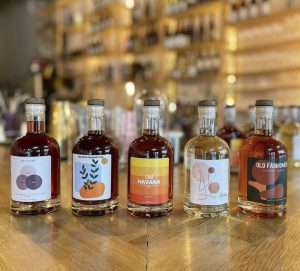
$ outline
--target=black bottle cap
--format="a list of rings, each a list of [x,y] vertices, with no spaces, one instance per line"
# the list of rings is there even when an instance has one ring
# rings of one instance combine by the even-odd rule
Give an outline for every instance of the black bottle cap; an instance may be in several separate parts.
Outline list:
[[[145,100],[144,102],[144,106],[160,106],[160,100]]]
[[[271,100],[256,100],[256,104],[254,105],[259,106],[273,106],[273,101]]]
[[[227,105],[226,104],[225,109],[235,108],[235,105]]]
[[[102,99],[89,99],[87,102],[88,105],[103,106],[104,106],[104,100]]]
[[[26,100],[26,104],[39,104],[44,105],[45,103],[45,99],[39,98],[29,98]]]
[[[214,100],[203,100],[199,102],[198,105],[198,106],[202,107],[209,106],[216,106],[216,101]]]

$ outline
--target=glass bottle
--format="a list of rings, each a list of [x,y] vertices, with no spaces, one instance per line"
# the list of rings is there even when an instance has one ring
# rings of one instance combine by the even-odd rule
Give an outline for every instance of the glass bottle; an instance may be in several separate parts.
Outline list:
[[[244,131],[245,137],[248,137],[254,133],[255,119],[255,107],[252,105],[250,105],[248,109],[248,121],[245,125],[244,127]]]
[[[26,111],[27,131],[26,135],[20,138],[13,143],[11,149],[11,213],[18,215],[26,215],[47,213],[52,212],[59,208],[60,204],[60,150],[57,141],[45,134],[45,103],[44,99],[29,98],[26,102]]]
[[[234,105],[230,105],[232,106],[227,105],[224,110],[224,117],[225,125],[218,131],[217,135],[223,139],[228,145],[230,148],[230,164],[231,172],[235,173],[238,172],[239,168],[239,159],[240,149],[244,139],[245,139],[245,135],[235,126],[236,114],[236,108]]]
[[[173,206],[173,152],[170,142],[159,134],[160,104],[160,100],[145,100],[143,114],[143,135],[132,142],[129,148],[128,155],[128,201],[127,205],[129,213],[134,216],[149,217],[163,216],[171,213]]]
[[[246,139],[241,150],[240,159],[239,189],[238,201],[239,209],[245,214],[256,217],[265,218],[282,216],[286,211],[287,173],[287,150],[283,143],[272,136],[273,118],[273,102],[269,100],[256,100],[256,114],[255,133]]]
[[[229,153],[229,148],[225,141],[216,135],[216,101],[205,100],[199,102],[198,110],[199,114],[199,131],[197,136],[188,141],[185,147],[184,154],[184,170],[185,178],[184,205],[184,210],[188,215],[201,218],[206,217],[217,217],[226,216],[229,212],[229,180],[230,176]]]
[[[300,107],[298,106],[291,106],[290,108],[289,121],[283,124],[280,128],[280,138],[286,146],[287,147],[289,164],[288,165],[292,167],[300,167]]]
[[[117,146],[112,139],[104,133],[105,128],[104,105],[104,100],[96,99],[90,99],[88,103],[87,113],[88,117],[88,134],[80,138],[73,148],[73,190],[72,210],[74,214],[92,216],[109,214],[113,213],[117,210],[119,205],[118,194],[118,162],[119,154]]]

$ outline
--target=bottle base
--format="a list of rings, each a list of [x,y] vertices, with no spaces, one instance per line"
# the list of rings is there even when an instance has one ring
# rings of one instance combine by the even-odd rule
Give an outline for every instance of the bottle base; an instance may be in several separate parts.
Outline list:
[[[72,203],[72,213],[78,216],[100,216],[112,214],[116,212],[119,206],[119,201],[117,200],[112,200],[106,203],[102,204],[94,204],[96,205],[90,204],[86,204],[78,202],[73,200]]]
[[[27,202],[29,203],[15,201],[11,200],[11,213],[15,215],[37,215],[42,214],[51,213],[57,210],[60,206],[60,198],[58,197],[52,199],[40,202]]]
[[[229,209],[226,203],[226,207],[224,209],[224,205],[222,206],[201,206],[200,208],[195,206],[196,207],[188,206],[184,205],[184,211],[189,217],[200,218],[215,218],[224,217],[228,216],[229,212]]]
[[[240,211],[244,214],[252,217],[259,218],[274,218],[283,217],[286,212],[286,206],[284,205],[268,205],[264,206],[260,204],[250,203],[247,201],[242,200],[239,196],[238,198],[238,206]]]
[[[173,208],[173,204],[171,201],[167,203],[164,204],[151,206],[152,205],[138,205],[129,201],[128,202],[127,206],[128,210],[128,213],[133,216],[136,217],[148,217],[146,218],[159,217],[169,215],[172,213]]]

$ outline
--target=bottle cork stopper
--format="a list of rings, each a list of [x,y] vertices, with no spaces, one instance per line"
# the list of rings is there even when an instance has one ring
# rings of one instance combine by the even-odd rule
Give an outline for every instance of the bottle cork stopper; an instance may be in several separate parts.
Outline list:
[[[160,106],[160,100],[145,100],[144,102],[144,106]]]
[[[104,106],[104,100],[102,99],[89,99],[87,102],[88,105],[100,106]]]
[[[39,98],[30,98],[26,100],[26,104],[37,104],[44,105],[45,103],[45,99]]]

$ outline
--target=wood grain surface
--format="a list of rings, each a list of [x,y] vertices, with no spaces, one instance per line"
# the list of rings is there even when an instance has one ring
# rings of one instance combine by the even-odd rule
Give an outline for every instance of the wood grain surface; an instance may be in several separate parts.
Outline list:
[[[116,215],[103,217],[75,217],[71,211],[71,165],[67,162],[62,162],[61,194],[62,206],[57,212],[45,215],[18,217],[10,214],[9,210],[10,192],[10,172],[9,147],[0,147],[0,166],[1,170],[0,191],[0,270],[123,270],[230,270],[300,270],[300,170],[290,171],[288,183],[288,213],[283,219],[271,219],[263,220],[247,217],[237,211],[236,203],[237,189],[237,177],[233,176],[231,182],[231,213],[227,218],[215,219],[191,219],[184,214],[182,206],[183,194],[183,177],[182,166],[175,167],[174,198],[175,209],[169,217],[149,219],[135,218],[127,215],[126,204],[126,185],[127,181],[125,172],[120,172],[120,207]]]

